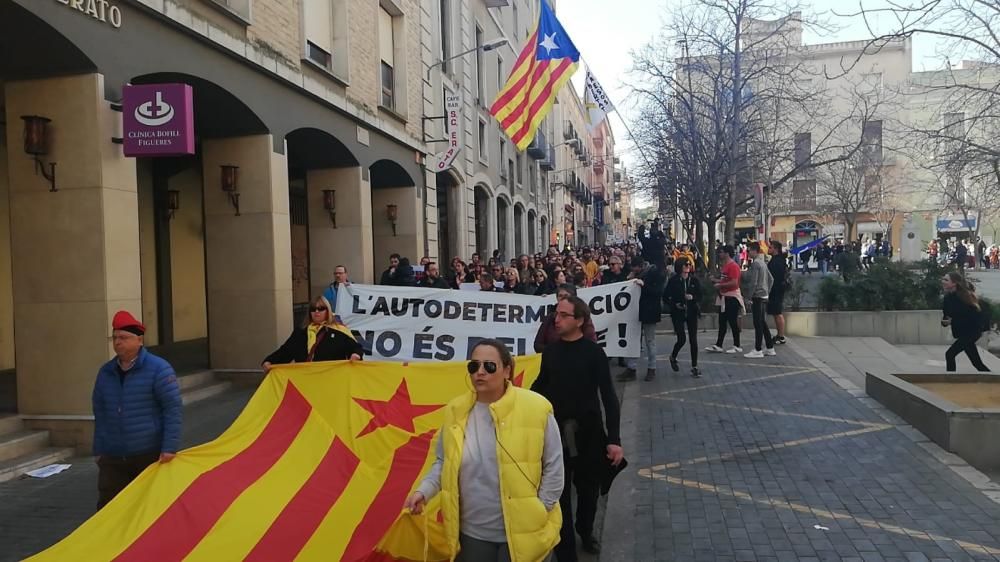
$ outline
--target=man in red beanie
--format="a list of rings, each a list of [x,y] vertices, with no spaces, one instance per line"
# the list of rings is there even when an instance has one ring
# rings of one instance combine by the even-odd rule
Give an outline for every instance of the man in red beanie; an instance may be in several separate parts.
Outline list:
[[[119,311],[114,316],[112,324],[115,357],[100,368],[92,396],[95,420],[93,449],[99,468],[98,486],[99,492],[98,510],[110,501],[146,468],[155,462],[169,463],[179,450],[182,418],[182,404],[179,386],[173,369],[167,361],[149,352],[143,345],[145,326],[127,311]]]

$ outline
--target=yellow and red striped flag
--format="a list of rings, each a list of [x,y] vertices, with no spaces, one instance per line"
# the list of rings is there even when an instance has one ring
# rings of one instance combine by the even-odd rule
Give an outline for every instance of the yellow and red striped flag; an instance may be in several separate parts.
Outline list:
[[[539,20],[521,52],[503,88],[499,91],[490,111],[519,150],[524,150],[532,141],[538,128],[551,109],[558,91],[571,77],[578,67],[580,54],[545,0],[541,0]]]
[[[448,552],[439,505],[435,498],[420,517],[403,512],[402,506],[434,459],[434,440],[443,421],[445,404],[459,394],[473,391],[463,363],[422,363],[334,362],[282,366],[272,370],[236,421],[215,441],[183,451],[169,464],[154,464],[103,509],[59,543],[28,560],[35,562],[78,560],[127,562],[326,561],[406,562],[448,560]],[[515,384],[528,387],[538,375],[540,355],[517,358]]]

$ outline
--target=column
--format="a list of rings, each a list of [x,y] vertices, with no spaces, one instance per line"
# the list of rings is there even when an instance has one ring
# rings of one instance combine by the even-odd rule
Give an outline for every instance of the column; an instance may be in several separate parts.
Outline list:
[[[274,152],[271,135],[250,136],[208,140],[203,141],[203,163],[210,363],[214,369],[258,369],[263,358],[288,336],[292,328],[291,246],[288,201],[288,174],[285,156]],[[238,178],[240,216],[236,216],[227,195],[221,188],[221,165],[239,165]]]
[[[420,187],[408,186],[406,187],[384,187],[371,190],[371,213],[372,225],[371,229],[375,267],[373,273],[388,267],[389,256],[394,252],[410,259],[411,264],[417,265],[423,254],[423,202],[416,197],[416,191]],[[396,223],[395,234],[386,214],[388,204],[396,204],[398,216]]]
[[[349,278],[354,282],[372,283],[376,264],[373,260],[371,191],[369,183],[363,176],[363,168],[358,167],[312,170],[307,172],[307,184],[309,216],[310,274],[313,295],[319,295],[333,280],[334,269],[339,264],[347,266]],[[334,189],[336,202],[336,228],[333,228],[329,214],[323,207],[323,193],[324,189]]]
[[[10,191],[11,262],[13,272],[15,345],[19,412],[27,418],[29,426],[50,428],[54,444],[88,448],[92,437],[91,395],[97,369],[113,355],[110,323],[115,310],[126,309],[141,318],[138,209],[135,165],[111,139],[120,129],[120,115],[112,111],[104,97],[104,78],[98,74],[6,83],[7,153]],[[33,160],[23,152],[23,114],[48,117],[49,150],[42,160],[56,163],[58,192],[49,192],[49,182],[36,173]]]

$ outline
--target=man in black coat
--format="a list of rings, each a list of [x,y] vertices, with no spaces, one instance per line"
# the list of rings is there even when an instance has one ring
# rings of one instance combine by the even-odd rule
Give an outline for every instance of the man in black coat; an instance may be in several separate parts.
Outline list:
[[[639,317],[641,325],[642,339],[646,354],[647,368],[645,380],[650,381],[654,380],[656,375],[656,326],[660,322],[662,314],[661,300],[663,295],[665,279],[661,268],[654,264],[646,262],[642,257],[637,256],[631,260],[631,274],[627,277],[636,281],[642,287],[639,306]],[[627,360],[627,369],[616,378],[620,381],[631,381],[637,378],[638,361],[635,357]]]
[[[448,283],[440,277],[440,273],[438,265],[434,262],[429,262],[425,267],[425,277],[418,282],[418,286],[423,288],[446,289],[450,289]]]
[[[390,257],[390,267],[385,270],[381,275],[379,285],[392,285],[392,278],[396,271],[399,265],[400,255],[394,252]]]

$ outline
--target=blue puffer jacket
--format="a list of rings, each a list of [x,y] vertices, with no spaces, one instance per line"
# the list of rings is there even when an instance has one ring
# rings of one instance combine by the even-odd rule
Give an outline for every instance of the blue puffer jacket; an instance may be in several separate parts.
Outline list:
[[[141,348],[135,364],[122,381],[117,368],[117,359],[113,359],[102,366],[98,374],[92,397],[95,420],[94,446],[93,451],[95,455],[127,456],[160,452],[177,452],[180,444],[182,405],[179,386],[173,369],[167,361]]]

